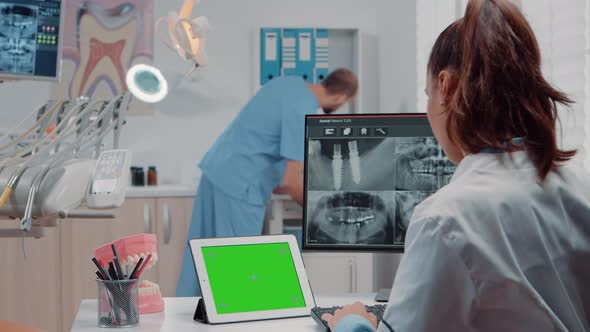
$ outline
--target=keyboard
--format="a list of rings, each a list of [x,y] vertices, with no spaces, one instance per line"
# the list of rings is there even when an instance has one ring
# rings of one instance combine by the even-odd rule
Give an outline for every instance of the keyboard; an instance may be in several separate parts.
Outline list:
[[[312,318],[318,323],[318,325],[326,327],[326,331],[331,331],[329,327],[327,322],[321,318],[324,314],[328,313],[329,314],[333,314],[337,310],[343,308],[340,306],[336,306],[332,307],[316,307],[312,308],[311,313]],[[382,318],[386,307],[386,305],[372,305],[370,306],[366,305],[366,310],[371,313],[375,314],[379,322]]]

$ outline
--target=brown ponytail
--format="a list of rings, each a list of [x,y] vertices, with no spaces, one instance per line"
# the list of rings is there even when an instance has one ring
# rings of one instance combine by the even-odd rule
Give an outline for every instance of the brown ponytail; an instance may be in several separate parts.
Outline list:
[[[438,38],[433,48],[429,62],[429,74],[436,78],[441,70],[449,70],[455,73],[458,79],[457,88],[449,100],[447,130],[450,141],[469,153],[478,153],[483,147],[492,147],[510,152],[516,150],[518,146],[510,143],[512,138],[523,137],[525,146],[538,171],[541,181],[559,164],[571,159],[577,151],[561,151],[557,145],[555,127],[558,116],[557,104],[569,105],[573,102],[562,92],[551,86],[544,78],[541,71],[541,57],[538,44],[530,26],[518,8],[508,0],[469,0],[464,18],[450,25]]]

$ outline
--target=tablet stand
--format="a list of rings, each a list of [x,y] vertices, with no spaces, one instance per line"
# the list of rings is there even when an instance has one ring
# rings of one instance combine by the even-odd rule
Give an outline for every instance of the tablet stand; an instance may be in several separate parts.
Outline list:
[[[202,298],[199,298],[199,299],[195,313],[193,318],[195,321],[199,321],[203,323],[209,324],[209,322],[205,306],[205,304]]]

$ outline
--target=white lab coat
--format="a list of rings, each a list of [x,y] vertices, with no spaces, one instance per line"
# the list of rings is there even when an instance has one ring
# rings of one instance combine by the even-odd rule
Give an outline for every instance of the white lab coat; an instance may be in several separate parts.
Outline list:
[[[460,164],[450,183],[416,207],[407,233],[405,254],[398,269],[389,303],[384,318],[396,332],[487,331],[499,332],[590,331],[590,182],[585,172],[565,166],[550,174],[542,184],[538,180],[536,170],[525,152],[468,155]],[[378,331],[389,331],[382,323]]]

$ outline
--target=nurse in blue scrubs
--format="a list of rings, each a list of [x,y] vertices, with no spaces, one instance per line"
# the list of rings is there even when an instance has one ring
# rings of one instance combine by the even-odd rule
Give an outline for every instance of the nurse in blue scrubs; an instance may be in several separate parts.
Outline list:
[[[199,296],[200,292],[189,247],[188,240],[195,238],[250,236],[261,235],[265,216],[265,205],[275,187],[282,186],[300,205],[303,200],[303,171],[305,120],[305,114],[317,114],[319,109],[329,114],[351,100],[358,91],[358,79],[349,69],[334,70],[321,84],[310,84],[296,76],[279,77],[267,82],[244,107],[235,119],[209,150],[199,165],[202,171],[200,183],[197,191],[176,295],[180,297]]]

